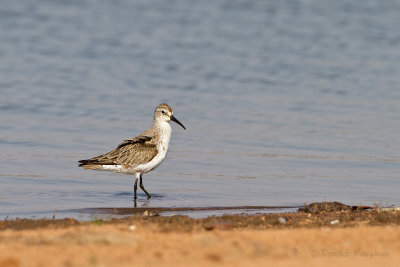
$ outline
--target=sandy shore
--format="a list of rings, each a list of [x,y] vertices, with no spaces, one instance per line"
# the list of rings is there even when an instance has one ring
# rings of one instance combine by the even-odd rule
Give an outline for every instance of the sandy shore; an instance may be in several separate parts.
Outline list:
[[[263,214],[248,216],[231,216],[211,217],[203,219],[192,219],[186,216],[173,216],[169,217],[157,216],[147,213],[124,219],[115,219],[107,221],[78,222],[72,219],[56,220],[21,220],[0,222],[0,266],[189,266],[217,265],[222,266],[264,266],[269,263],[275,266],[361,266],[397,266],[400,261],[400,211],[385,212],[377,210],[371,211],[352,211],[309,213]]]

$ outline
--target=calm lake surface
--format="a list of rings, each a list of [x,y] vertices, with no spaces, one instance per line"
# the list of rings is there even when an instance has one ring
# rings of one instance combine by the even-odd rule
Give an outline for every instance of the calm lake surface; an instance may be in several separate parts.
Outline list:
[[[137,207],[202,207],[255,205],[276,206],[297,206],[316,201],[338,201],[352,205],[400,205],[400,1],[321,1],[317,0],[289,1],[216,1],[48,0],[5,0],[0,9],[0,219],[20,217],[33,218],[51,217],[56,208],[57,218],[68,217],[86,219],[96,216],[79,210],[89,208],[116,207],[133,207],[133,176],[84,170],[77,167],[77,161],[109,151],[123,140],[135,136],[151,126],[154,109],[161,102],[168,102],[175,110],[174,115],[186,126],[187,132],[172,122],[173,133],[166,161],[156,170],[144,175],[144,186],[154,196],[149,201],[140,190]],[[217,214],[211,211],[202,215]]]

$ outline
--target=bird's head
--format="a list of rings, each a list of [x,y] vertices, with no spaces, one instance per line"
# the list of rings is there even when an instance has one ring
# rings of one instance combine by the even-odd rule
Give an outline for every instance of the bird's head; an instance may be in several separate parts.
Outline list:
[[[159,105],[158,105],[155,111],[154,117],[154,121],[157,122],[170,122],[171,120],[175,122],[185,129],[186,130],[185,126],[178,120],[173,116],[173,109],[167,104],[163,103]]]

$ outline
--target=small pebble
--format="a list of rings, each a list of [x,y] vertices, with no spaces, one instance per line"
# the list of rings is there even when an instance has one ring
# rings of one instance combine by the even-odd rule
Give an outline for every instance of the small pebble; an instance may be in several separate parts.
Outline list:
[[[130,225],[129,228],[129,230],[133,231],[136,230],[136,226],[134,225]]]
[[[287,219],[283,217],[278,217],[278,219],[277,219],[280,224],[286,224],[287,223]]]
[[[333,220],[330,222],[331,225],[338,224],[340,221],[337,219]]]

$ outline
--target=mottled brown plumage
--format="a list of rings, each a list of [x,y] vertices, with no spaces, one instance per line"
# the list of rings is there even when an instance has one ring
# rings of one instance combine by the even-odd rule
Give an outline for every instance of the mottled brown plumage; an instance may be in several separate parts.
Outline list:
[[[127,169],[132,168],[137,165],[146,163],[152,160],[157,154],[157,148],[153,138],[148,136],[141,135],[134,138],[126,140],[117,146],[118,147],[109,152],[92,158],[87,160],[83,160],[79,161],[81,167],[88,169],[101,169],[103,165],[121,165]],[[153,142],[150,141],[153,139]]]

